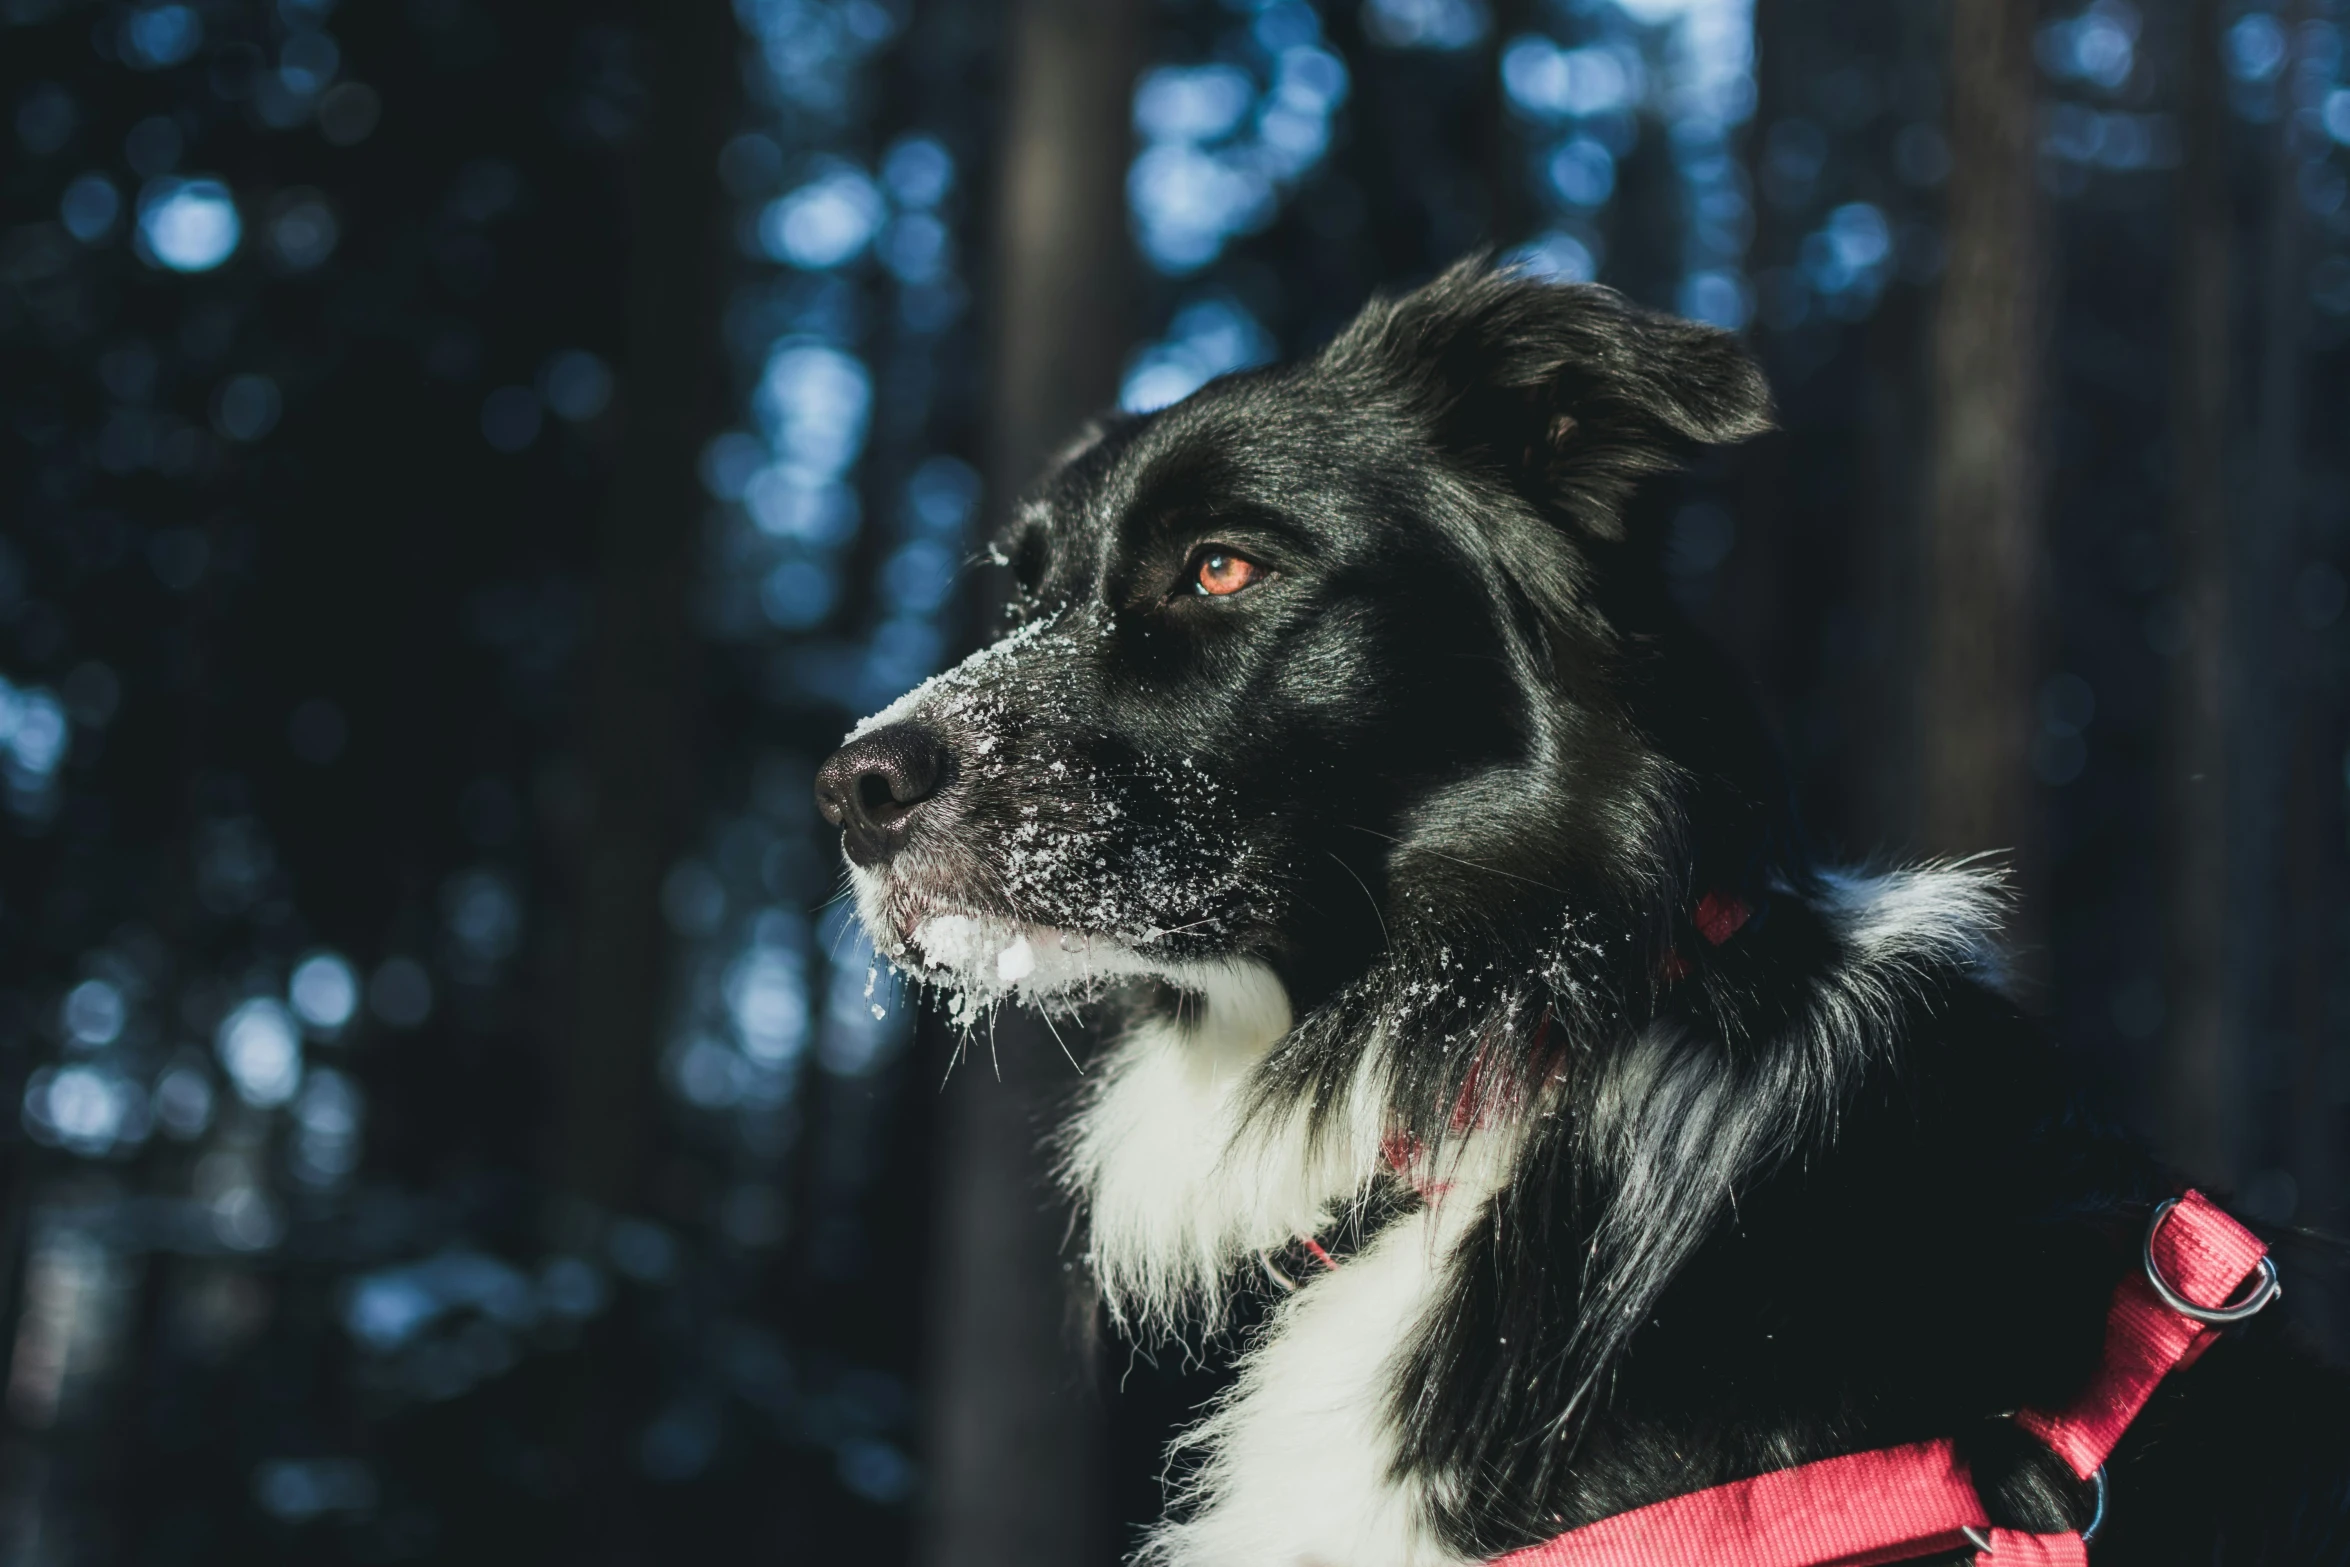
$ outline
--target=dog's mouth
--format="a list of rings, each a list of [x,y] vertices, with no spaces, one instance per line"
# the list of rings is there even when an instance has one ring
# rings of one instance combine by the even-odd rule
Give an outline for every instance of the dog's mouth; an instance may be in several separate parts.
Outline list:
[[[1154,928],[1130,932],[1093,931],[1028,920],[976,907],[923,890],[894,875],[861,871],[856,877],[861,914],[882,955],[908,977],[943,994],[956,1021],[966,1021],[999,1002],[1079,1001],[1096,997],[1114,985],[1142,977],[1177,978],[1185,966],[1157,952],[1168,933]]]
[[[907,935],[907,950],[919,959],[924,975],[954,980],[964,989],[991,985],[1004,992],[1038,996],[1087,991],[1106,981],[1145,971],[1149,961],[1135,943],[1119,938],[964,913],[937,913],[919,922]]]
[[[1077,930],[994,912],[912,886],[899,876],[863,872],[858,875],[858,900],[866,926],[887,960],[927,985],[992,998],[1036,998],[1100,989],[1100,984],[1153,969],[1147,950],[1164,936],[1163,929],[1108,934],[1106,930]]]

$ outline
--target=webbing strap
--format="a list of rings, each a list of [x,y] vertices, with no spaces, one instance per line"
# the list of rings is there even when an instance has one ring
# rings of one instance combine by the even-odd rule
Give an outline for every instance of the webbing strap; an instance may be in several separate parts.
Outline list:
[[[1969,1545],[1964,1529],[1973,1528],[1990,1540],[2000,1562],[2080,1563],[2087,1559],[2077,1536],[2030,1536],[1995,1530],[1948,1439],[1848,1455],[1764,1474],[1623,1513],[1502,1558],[1503,1567],[1822,1567],[1860,1567]]]
[[[2109,1315],[2106,1346],[2100,1369],[2078,1400],[2061,1413],[2022,1410],[2016,1421],[2065,1459],[2076,1475],[2086,1480],[2103,1463],[2166,1374],[2193,1363],[2218,1336],[2218,1330],[2166,1306],[2143,1273],[2130,1273],[2118,1288]],[[2199,1193],[2188,1192],[2150,1236],[2149,1253],[2173,1288],[2194,1303],[2216,1307],[2230,1299],[2257,1268],[2266,1250],[2260,1241]]]
[[[1972,1546],[1998,1567],[2085,1567],[2086,1547],[2078,1533],[2044,1535],[1994,1528],[1949,1439],[1829,1458],[1688,1494],[1616,1515],[1500,1558],[1494,1567],[1870,1567]],[[2133,1272],[2118,1288],[2110,1310],[2104,1360],[2082,1396],[2062,1413],[2021,1412],[2016,1421],[2056,1451],[2083,1480],[2095,1474],[2165,1374],[2195,1359],[2215,1339],[2217,1330],[2165,1304],[2145,1277]],[[2227,1303],[2259,1267],[2266,1248],[2199,1193],[2190,1192],[2156,1223],[2148,1253],[2172,1288],[2196,1305]]]

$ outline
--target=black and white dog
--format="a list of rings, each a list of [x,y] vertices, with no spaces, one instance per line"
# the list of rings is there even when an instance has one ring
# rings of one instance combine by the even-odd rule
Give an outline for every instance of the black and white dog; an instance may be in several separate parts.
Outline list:
[[[1172,1567],[1420,1567],[1480,1561],[1660,1498],[1847,1451],[1956,1436],[1995,1518],[2017,1528],[2078,1528],[2090,1499],[2004,1412],[2062,1402],[2088,1379],[2164,1172],[2078,1109],[2054,1049],[2002,991],[1997,878],[1965,865],[1855,874],[1807,857],[1767,735],[1738,679],[1674,612],[1636,490],[1700,449],[1767,429],[1768,388],[1730,336],[1576,288],[1464,264],[1412,295],[1375,305],[1307,363],[1227,377],[1157,415],[1102,423],[1058,458],[998,546],[1019,581],[1018,628],[861,726],[819,776],[821,809],[842,828],[861,913],[880,949],[972,1024],[994,1002],[1113,1002],[1125,1020],[1062,1137],[1064,1179],[1086,1218],[1086,1258],[1117,1322],[1141,1336],[1216,1329],[1242,1292],[1284,1285],[1226,1397],[1181,1445],[1187,1493],[1145,1554]],[[2100,1561],[2350,1563],[2350,1396],[2263,1320],[2169,1381],[2116,1455]]]

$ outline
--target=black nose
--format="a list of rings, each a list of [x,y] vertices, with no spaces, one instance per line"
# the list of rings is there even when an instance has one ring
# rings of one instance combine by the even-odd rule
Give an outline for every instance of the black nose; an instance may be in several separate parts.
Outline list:
[[[947,784],[952,766],[952,753],[933,731],[917,723],[899,723],[873,731],[834,753],[818,770],[815,789],[818,808],[826,820],[842,829],[847,854],[859,865],[871,866],[887,861],[903,843],[914,811]]]

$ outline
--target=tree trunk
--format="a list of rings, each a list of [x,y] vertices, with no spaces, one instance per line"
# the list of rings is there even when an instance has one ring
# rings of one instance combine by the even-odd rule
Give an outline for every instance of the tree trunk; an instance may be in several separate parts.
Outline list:
[[[2245,591],[2239,595],[2237,750],[2243,768],[2230,801],[2240,862],[2233,868],[2242,916],[2233,931],[2238,956],[2234,1014],[2276,1053],[2258,1074],[2283,1085],[2289,1103],[2246,1113],[2275,1126],[2297,1198],[2295,1210],[2261,1215],[2338,1233],[2339,1113],[2325,1082],[2327,962],[2340,873],[2336,773],[2323,738],[2332,728],[2327,691],[2293,601],[2297,565],[2317,553],[2301,524],[2302,456],[2309,365],[2306,210],[2297,178],[2310,149],[2297,115],[2280,115],[2270,149],[2263,280],[2259,301],[2261,340],[2251,511],[2242,530]],[[2306,1288],[2290,1303],[2296,1321],[2330,1354],[2343,1350],[2342,1274],[2339,1268],[2309,1268]],[[2281,17],[2296,42],[2280,80],[2295,81],[2304,2],[2284,6]]]
[[[1133,344],[1136,264],[1128,234],[1124,187],[1131,149],[1131,92],[1139,70],[1144,10],[1139,0],[1009,0],[1009,92],[1000,158],[995,241],[994,416],[987,475],[1000,508],[1032,480],[1044,459],[1088,417],[1114,403],[1123,361]]]
[[[694,1],[646,12],[638,36],[648,104],[617,159],[617,192],[628,208],[627,317],[619,381],[623,439],[596,537],[593,612],[579,722],[589,810],[578,844],[567,1008],[553,1006],[549,1061],[554,1116],[545,1151],[551,1194],[621,1211],[646,1208],[671,935],[660,916],[660,883],[695,819],[697,665],[688,604],[705,502],[695,476],[699,447],[727,416],[721,321],[730,244],[716,161],[734,121],[742,33],[727,7]],[[628,1391],[592,1358],[578,1363],[556,1396],[570,1482],[579,1488],[564,1516],[562,1554],[582,1565],[645,1560],[651,1538],[630,1486],[611,1483],[630,1466]]]
[[[2294,1221],[2324,1234],[2342,1234],[2343,1107],[2336,1095],[2329,1058],[2335,1035],[2329,1023],[2341,934],[2335,911],[2340,907],[2344,816],[2336,772],[2338,720],[2329,691],[2314,679],[2303,684],[2302,710],[2295,724],[2285,797],[2285,828],[2290,846],[2282,867],[2287,972],[2282,978],[2293,1057],[2284,1067],[2292,1103],[2283,1118],[2292,1171],[2301,1193]],[[2337,1259],[2333,1265],[2305,1267],[2292,1306],[2295,1320],[2328,1357],[2338,1362],[2350,1355],[2350,1289]]]
[[[1076,1567],[1115,1559],[1106,1524],[1103,1411],[1093,1384],[1090,1321],[1062,1255],[1068,1217],[1053,1195],[1039,1139],[1074,1074],[1053,1037],[1031,1017],[1006,1011],[988,1036],[971,1040],[944,1093],[939,1235],[929,1383],[930,1510],[923,1557],[934,1567]],[[1133,262],[1124,201],[1131,95],[1145,20],[1140,0],[1012,0],[994,266],[994,418],[987,473],[998,512],[1085,418],[1114,402],[1122,360],[1132,341]]]
[[[699,448],[723,417],[722,270],[730,253],[716,168],[732,120],[741,33],[726,7],[697,1],[651,12],[641,36],[650,104],[622,156],[621,187],[630,209],[623,445],[597,536],[597,575],[583,723],[591,811],[581,849],[570,1027],[552,1051],[558,1109],[551,1163],[557,1188],[612,1208],[640,1204],[656,1039],[660,1029],[669,938],[659,915],[659,886],[692,818],[694,769],[692,712],[696,675],[687,605],[703,506],[695,475]]]
[[[2229,376],[2229,207],[2224,160],[2219,0],[2189,0],[2183,52],[2183,160],[2178,183],[2178,249],[2174,282],[2171,554],[2176,583],[2177,641],[2166,686],[2157,780],[2165,855],[2164,957],[2166,1018],[2160,1113],[2166,1153],[2193,1179],[2227,1185],[2240,1176],[2242,1097],[2229,1013],[2228,738],[2228,600],[2231,579],[2224,470]]]
[[[2036,114],[2032,0],[1970,0],[1950,7],[1949,122],[1952,163],[1947,190],[1947,262],[1933,322],[1931,462],[1924,564],[1925,629],[1920,696],[1920,836],[1926,848],[1943,854],[2004,850],[2026,895],[2039,891],[2039,811],[2027,762],[2036,656],[2040,509],[2035,434],[2038,407],[2040,266],[2033,135]]]

